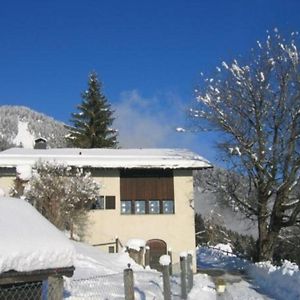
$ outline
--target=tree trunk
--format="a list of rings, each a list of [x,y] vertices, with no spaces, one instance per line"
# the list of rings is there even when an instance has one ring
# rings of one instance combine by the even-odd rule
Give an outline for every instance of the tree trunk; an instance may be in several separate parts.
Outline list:
[[[272,222],[269,225],[269,218],[267,206],[267,199],[262,191],[258,195],[259,199],[258,204],[259,202],[258,215],[258,235],[259,233],[257,244],[257,254],[256,261],[273,261],[273,255],[275,244],[277,240],[279,233],[280,229],[276,223]]]
[[[275,230],[270,228],[268,229],[267,221],[266,220],[262,222],[259,222],[259,236],[257,246],[257,261],[272,261],[273,259],[273,254],[275,245],[279,234],[279,230]]]

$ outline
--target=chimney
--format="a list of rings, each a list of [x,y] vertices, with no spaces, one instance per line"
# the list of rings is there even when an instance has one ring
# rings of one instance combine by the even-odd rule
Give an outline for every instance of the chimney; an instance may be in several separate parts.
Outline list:
[[[34,149],[46,149],[47,147],[47,140],[44,138],[40,138],[42,137],[38,138],[35,141]]]

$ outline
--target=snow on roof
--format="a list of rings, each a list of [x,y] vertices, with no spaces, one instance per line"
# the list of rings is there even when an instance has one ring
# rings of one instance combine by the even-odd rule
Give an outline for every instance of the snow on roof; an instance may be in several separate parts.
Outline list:
[[[70,241],[56,228],[47,220],[32,206],[27,202],[21,199],[4,197],[0,197],[0,273],[12,270],[21,272],[38,270],[43,269],[69,267],[73,265],[73,261],[75,254],[74,247]]]
[[[160,168],[183,169],[197,169],[211,167],[211,164],[205,159],[197,154],[185,149],[98,149],[61,148],[53,149],[36,149],[13,148],[0,152],[0,167],[8,167],[20,165],[34,165],[38,160],[48,161],[71,166],[85,167],[86,166],[101,168]]]

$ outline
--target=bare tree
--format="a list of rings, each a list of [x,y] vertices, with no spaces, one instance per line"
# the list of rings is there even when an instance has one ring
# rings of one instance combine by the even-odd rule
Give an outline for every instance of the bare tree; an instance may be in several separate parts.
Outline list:
[[[24,195],[36,208],[42,214],[52,223],[58,228],[62,230],[69,230],[71,239],[74,233],[78,235],[81,240],[84,236],[84,232],[87,225],[87,214],[91,204],[95,201],[99,194],[99,187],[90,176],[90,174],[85,172],[80,168],[72,168],[47,162],[43,163],[36,164],[34,174],[25,188]]]
[[[300,203],[297,188],[300,174],[299,170],[300,166],[299,144],[300,140],[300,89],[299,52],[296,45],[296,39],[299,33],[293,33],[286,39],[280,36],[276,28],[273,33],[269,35],[264,43],[257,42],[257,48],[251,50],[251,55],[248,64],[242,64],[235,60],[230,64],[223,62],[221,68],[217,67],[217,74],[210,79],[205,77],[202,84],[196,91],[196,100],[195,107],[190,110],[196,126],[201,129],[221,131],[222,137],[218,144],[222,152],[231,164],[234,171],[244,178],[239,186],[233,177],[230,193],[233,199],[248,215],[257,218],[259,238],[257,242],[258,260],[272,260],[273,253],[275,244],[282,229],[292,226],[300,222]],[[245,179],[249,180],[247,184],[243,183]]]

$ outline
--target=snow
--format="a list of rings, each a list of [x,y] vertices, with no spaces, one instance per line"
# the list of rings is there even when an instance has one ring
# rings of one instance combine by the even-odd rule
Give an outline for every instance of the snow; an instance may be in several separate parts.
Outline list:
[[[17,145],[21,145],[25,148],[33,148],[35,139],[35,137],[29,132],[28,127],[28,122],[24,122],[20,120],[18,120],[18,132],[16,136],[13,141],[13,143]]]
[[[224,295],[224,299],[282,299],[289,300],[300,299],[300,276],[299,267],[294,263],[287,261],[288,260],[283,261],[282,266],[275,266],[270,263],[272,262],[260,262],[255,264],[235,256],[225,254],[225,253],[214,248],[202,247],[198,248],[197,262],[198,268],[203,270],[208,269],[215,269],[222,270],[226,273],[222,277],[227,281],[226,290]],[[237,272],[237,270],[242,270],[242,274],[246,272],[247,278],[251,277],[249,282],[245,281],[242,275],[238,276],[230,275]],[[225,249],[223,246],[219,248]],[[271,298],[266,297],[267,294]]]
[[[225,69],[229,69],[229,68],[226,62],[224,61],[223,60],[222,65]]]
[[[282,265],[283,266],[278,267],[273,265],[269,262],[261,262],[254,265],[249,265],[249,271],[250,275],[254,278],[255,282],[260,285],[263,290],[268,292],[272,296],[276,299],[282,299],[289,300],[300,299],[300,276],[299,267],[295,264],[285,260]]]
[[[143,270],[142,266],[137,264],[129,257],[128,253],[113,254],[109,254],[89,245],[82,243],[73,241],[72,243],[75,249],[75,253],[74,264],[75,270],[72,279],[73,280],[98,276],[108,275],[115,274],[121,272],[130,265],[130,266],[134,271],[138,271]]]
[[[228,255],[230,255],[228,254],[233,255],[232,253],[232,249],[230,244],[224,244],[220,243],[212,247],[218,250],[220,250],[227,253]]]
[[[0,273],[11,270],[20,271],[30,271],[42,269],[68,267],[73,265],[74,251],[74,247],[66,237],[40,214],[28,203],[21,199],[1,197],[0,202]]]
[[[126,244],[126,246],[130,249],[137,250],[135,251],[140,251],[142,247],[143,248],[144,248],[146,243],[145,240],[141,239],[129,239]]]
[[[0,188],[0,197],[4,197],[5,195],[5,191],[4,190]]]
[[[265,77],[263,72],[260,72],[261,81],[264,82],[265,81]]]
[[[105,168],[172,168],[170,169],[186,168],[193,169],[211,167],[211,164],[205,159],[197,154],[185,149],[88,149],[70,148],[48,149],[36,149],[12,148],[7,150],[0,152],[0,166],[34,165],[38,161],[47,161],[72,166],[82,167],[87,166]]]
[[[288,280],[295,277],[299,272],[297,266],[286,261],[281,268],[275,267],[268,263],[261,264],[261,266],[252,264],[235,256],[230,256],[226,255],[219,250],[202,247],[198,251],[198,261],[202,269],[209,268],[216,268],[224,270],[224,275],[210,276],[199,273],[194,276],[194,286],[188,295],[188,300],[213,300],[217,299],[250,300],[284,299],[288,300],[293,299],[299,299],[299,295],[294,291],[300,289],[300,284],[295,279],[288,283]],[[77,242],[73,242],[76,252],[74,264],[75,270],[73,277],[70,279],[65,279],[65,299],[71,300],[80,299],[124,299],[123,270],[127,268],[129,263],[134,273],[134,288],[136,300],[144,300],[163,299],[163,283],[161,273],[154,270],[144,269],[133,261],[128,255],[128,253],[112,254],[105,253],[96,248]],[[178,273],[171,277],[171,281],[172,300],[180,300],[180,277]],[[231,269],[236,270],[240,269],[243,270],[249,269],[250,265],[256,271],[252,272],[254,281],[258,278],[257,283],[252,281],[247,282],[241,274],[235,274],[227,272]],[[225,294],[218,294],[216,282],[221,279],[226,283]],[[269,285],[269,289],[264,289],[264,282],[258,277],[260,269],[265,276],[264,279]],[[278,295],[274,294],[274,298],[270,298],[272,290],[278,290]],[[273,281],[272,276],[276,271],[278,276],[277,281]],[[223,245],[222,249],[229,249]],[[270,269],[272,272],[268,273]]]
[[[208,275],[204,274],[198,274],[194,276],[194,286],[190,293],[188,295],[188,300],[210,300],[217,299],[215,287],[214,283],[213,283]]]
[[[25,181],[31,180],[30,179],[32,175],[32,169],[30,165],[18,165],[16,168],[17,177]]]
[[[237,154],[240,156],[242,155],[240,150],[239,147],[236,146],[235,149]]]
[[[186,130],[185,129],[181,127],[177,127],[176,130],[178,132],[185,132]]]
[[[74,274],[72,278],[65,278],[65,299],[71,300],[86,299],[108,299],[112,300],[119,299],[124,299],[123,270],[127,268],[129,263],[134,273],[134,288],[136,300],[163,300],[163,282],[161,273],[150,269],[145,269],[141,266],[137,264],[129,257],[128,253],[113,254],[109,254],[91,246],[81,243],[73,242],[76,252],[74,264],[75,268]],[[189,300],[196,300],[200,299],[209,300],[216,299],[216,293],[214,284],[208,276],[204,274],[198,274],[193,277],[195,285],[188,297]],[[172,300],[180,300],[180,276],[172,276],[171,284],[172,296]]]
[[[160,265],[165,266],[169,266],[171,262],[171,259],[169,255],[162,255],[159,260]]]

